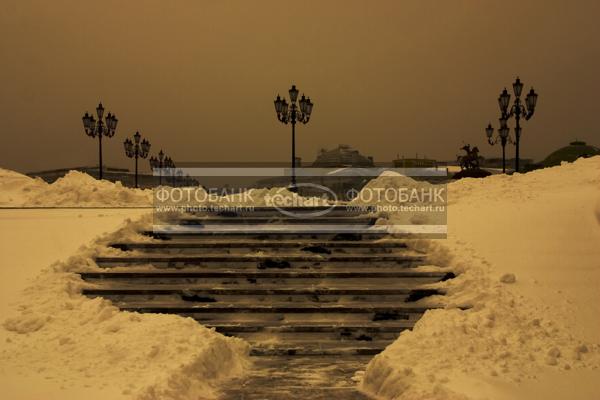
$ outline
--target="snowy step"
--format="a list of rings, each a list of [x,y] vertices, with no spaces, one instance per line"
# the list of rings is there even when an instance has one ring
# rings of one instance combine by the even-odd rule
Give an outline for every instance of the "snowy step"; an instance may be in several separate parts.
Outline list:
[[[312,228],[302,231],[298,229],[290,230],[269,230],[265,229],[257,230],[252,229],[246,230],[231,230],[223,231],[198,229],[178,230],[171,230],[157,229],[140,232],[144,235],[157,239],[167,240],[176,239],[221,238],[237,238],[242,237],[247,239],[276,240],[284,237],[288,239],[303,239],[338,240],[353,240],[357,241],[364,240],[374,240],[391,237],[389,232],[383,231],[373,231],[365,232],[361,230],[357,232],[341,232],[338,226],[334,230],[318,231]]]
[[[155,255],[133,256],[98,256],[95,260],[99,267],[107,267],[129,265],[143,265],[147,264],[172,266],[179,265],[202,265],[210,263],[261,263],[259,267],[266,268],[290,268],[292,263],[345,263],[358,263],[362,265],[368,265],[372,263],[393,263],[407,267],[416,266],[424,261],[425,257],[421,255],[388,255],[370,254],[350,255],[304,254],[290,255],[286,254],[276,255],[259,255],[253,254],[247,255],[225,254],[223,255],[204,255],[200,256],[188,255]]]
[[[354,359],[379,353],[404,330],[411,329],[427,310],[445,307],[443,299],[444,291],[435,289],[429,284],[454,278],[452,272],[428,264],[425,253],[409,250],[401,235],[390,235],[383,226],[374,225],[376,218],[364,215],[365,211],[349,207],[335,207],[330,213],[323,213],[328,207],[304,209],[299,217],[296,209],[289,209],[290,216],[272,207],[259,207],[251,211],[200,213],[172,220],[173,224],[142,233],[159,240],[140,243],[124,242],[110,244],[115,255],[98,256],[95,263],[103,269],[80,273],[87,285],[83,290],[84,296],[109,298],[120,309],[133,312],[175,314],[191,318],[224,334],[244,338],[251,344],[251,354],[266,359],[283,359],[291,355],[296,360],[311,357],[329,360]],[[333,393],[343,393],[350,398],[363,398],[353,390],[353,383],[338,392],[323,393],[323,384],[307,398],[336,398]],[[281,384],[292,385],[296,377],[290,373]],[[281,398],[294,398],[296,392],[285,395]]]
[[[437,280],[444,280],[452,278],[454,274],[447,272],[413,271],[409,270],[381,271],[370,269],[366,270],[338,271],[298,271],[280,270],[276,271],[268,270],[263,271],[229,270],[224,269],[212,270],[183,269],[175,270],[144,269],[133,271],[124,271],[80,272],[80,276],[85,280],[146,278],[147,279],[182,279],[225,278],[270,279],[346,279],[351,278],[374,279],[403,278],[421,278]]]
[[[342,325],[379,323],[382,322],[404,322],[413,324],[420,319],[423,313],[402,313],[396,312],[374,313],[348,313],[341,311],[340,312],[320,313],[239,313],[224,312],[220,313],[205,313],[201,312],[177,313],[178,315],[194,319],[203,325],[208,324],[235,323],[261,323],[266,325],[271,324],[291,323],[296,324],[326,324],[333,325],[338,324]]]
[[[149,301],[145,302],[133,302],[117,301],[116,305],[122,310],[148,313],[166,313],[171,314],[188,313],[267,313],[290,314],[306,313],[317,314],[335,313],[339,314],[354,313],[381,314],[379,315],[390,314],[404,315],[413,314],[422,314],[430,309],[444,308],[444,305],[417,306],[405,305],[399,305],[395,303],[368,303],[360,302],[356,304],[351,303],[341,304],[327,304],[309,303],[293,305],[284,303],[263,305],[259,303],[190,303],[182,301],[175,301],[162,303]]]
[[[387,249],[406,248],[406,242],[396,240],[376,241],[335,241],[313,240],[299,240],[291,241],[287,240],[249,241],[234,241],[230,240],[226,241],[209,241],[199,242],[179,241],[153,242],[147,243],[110,243],[110,247],[117,248],[125,251],[132,250],[150,250],[195,249],[229,249],[233,248],[256,249],[272,249],[314,247],[320,247],[328,249],[347,248]]]
[[[403,288],[319,288],[315,287],[297,288],[275,288],[253,287],[232,287],[208,288],[196,285],[183,285],[128,285],[124,287],[109,285],[102,287],[84,288],[82,293],[85,295],[129,295],[133,294],[146,295],[157,295],[174,294],[187,296],[198,295],[231,295],[254,296],[331,296],[350,295],[354,296],[393,295],[407,295],[420,293],[424,296],[439,295],[443,293],[435,289]]]
[[[226,205],[203,211],[195,212],[190,212],[189,214],[202,216],[209,215],[223,216],[227,217],[252,215],[250,216],[264,215],[271,216],[269,215],[280,216],[303,215],[312,217],[342,215],[342,216],[361,215],[376,211],[376,206],[370,206],[328,205],[323,206],[301,207],[297,207],[249,206],[248,207],[242,206],[238,207],[233,205],[228,207]]]
[[[333,217],[313,217],[309,218],[305,217],[266,216],[239,216],[237,217],[212,217],[204,218],[200,217],[188,218],[181,218],[170,220],[167,219],[164,223],[170,224],[187,225],[221,225],[244,224],[261,224],[259,225],[272,224],[286,225],[303,224],[309,225],[318,224],[341,224],[372,225],[377,221],[377,217],[349,217],[345,216]]]
[[[176,299],[195,304],[212,303],[243,304],[248,303],[248,299],[251,295],[255,304],[268,305],[275,303],[304,304],[312,303],[317,304],[350,304],[378,302],[401,304],[407,302],[413,302],[430,296],[439,295],[443,293],[433,289],[409,289],[405,288],[383,289],[371,288],[367,289],[347,288],[283,288],[279,289],[263,288],[261,284],[254,287],[203,288],[193,285],[149,285],[145,284],[134,286],[121,287],[109,284],[98,287],[83,289],[83,294],[92,297],[100,296],[111,300],[127,302],[154,301],[172,301]]]
[[[298,324],[270,325],[268,320],[261,324],[208,324],[203,321],[204,325],[226,335],[240,337],[251,343],[278,343],[293,344],[309,342],[320,343],[327,341],[346,341],[345,345],[355,345],[354,341],[365,342],[385,340],[391,341],[397,338],[402,331],[410,329],[414,326],[415,320],[401,320],[394,323],[383,326],[375,322],[359,324],[343,323],[337,324]]]
[[[374,355],[383,351],[394,340],[376,341],[365,341],[349,340],[348,342],[331,340],[332,341],[310,342],[302,342],[286,344],[261,344],[255,343],[251,348],[250,355],[257,356],[282,356],[286,355],[305,356],[315,356]]]
[[[414,327],[414,321],[392,321],[393,323],[386,324],[382,323],[344,324],[335,324],[295,323],[297,324],[285,323],[274,325],[267,321],[262,323],[257,321],[241,323],[209,322],[205,321],[204,325],[223,333],[255,333],[259,332],[276,333],[296,333],[300,332],[315,333],[335,333],[358,332],[381,333],[379,332],[396,333]]]
[[[330,330],[324,327],[320,330],[314,331],[310,331],[311,326],[305,327],[309,329],[294,331],[279,331],[271,329],[253,332],[249,332],[229,331],[224,328],[218,331],[228,336],[233,336],[241,338],[252,344],[277,343],[278,344],[293,345],[302,344],[307,342],[318,343],[323,343],[327,341],[343,341],[345,346],[354,346],[363,342],[384,341],[393,341],[400,335],[402,331],[413,328],[414,324],[412,326],[391,331],[373,330],[368,331],[357,329],[336,329],[332,326]],[[300,328],[305,328],[301,325]]]

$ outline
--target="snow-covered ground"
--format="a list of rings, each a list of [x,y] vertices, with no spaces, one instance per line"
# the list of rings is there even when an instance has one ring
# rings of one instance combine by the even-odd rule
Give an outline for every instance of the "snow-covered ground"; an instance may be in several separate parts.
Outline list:
[[[430,311],[418,322],[413,331],[403,333],[397,341],[372,360],[363,378],[362,390],[385,399],[596,399],[600,390],[600,201],[600,156],[557,167],[512,176],[496,175],[482,180],[466,179],[449,184],[448,240],[416,241],[411,246],[427,248],[436,264],[450,266],[462,273],[454,282],[442,285],[449,288],[450,309]],[[473,305],[471,310],[459,311],[455,305]]]
[[[439,285],[448,289],[449,308],[427,312],[412,331],[403,333],[397,341],[372,360],[362,377],[361,389],[382,399],[595,399],[600,391],[600,189],[600,156],[557,167],[514,176],[496,175],[481,180],[467,179],[449,184],[448,240],[412,240],[411,247],[428,250],[432,263],[453,268],[460,277]],[[216,384],[244,372],[247,346],[243,341],[224,337],[179,316],[143,315],[120,312],[105,301],[80,296],[81,280],[70,271],[96,267],[91,258],[106,239],[128,236],[137,222],[129,222],[122,230],[97,239],[103,232],[112,232],[128,218],[141,218],[148,210],[4,210],[0,210],[1,281],[0,386],[3,397],[14,399],[121,399],[191,399],[211,397]],[[52,186],[3,169],[0,174],[0,206],[58,205],[151,205],[152,192],[128,190],[117,184],[96,181],[82,174],[72,173]],[[394,186],[394,177],[388,173],[370,186]],[[383,215],[395,224],[406,223],[406,217],[389,213]],[[255,192],[260,198],[277,193],[271,191]],[[459,311],[459,305],[472,305],[471,310]],[[401,186],[414,184],[399,176]],[[412,223],[428,223],[422,216]],[[63,260],[46,269],[54,260]]]
[[[225,337],[201,326],[192,320],[170,315],[148,315],[120,312],[107,301],[80,296],[82,281],[72,272],[96,267],[91,258],[101,245],[115,235],[128,234],[136,223],[129,219],[150,219],[146,209],[6,209],[0,209],[0,313],[2,325],[0,332],[0,392],[3,399],[139,399],[143,400],[212,398],[217,384],[244,371],[248,347],[244,341]],[[99,182],[84,174],[73,172],[51,185],[3,169],[0,174],[0,203],[4,206],[150,206],[152,192],[127,189],[118,184]],[[120,227],[125,229],[111,234]]]

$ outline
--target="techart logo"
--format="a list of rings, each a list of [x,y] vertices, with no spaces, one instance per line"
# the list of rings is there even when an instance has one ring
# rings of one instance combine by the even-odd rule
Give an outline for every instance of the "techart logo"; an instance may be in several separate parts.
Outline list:
[[[312,183],[297,183],[296,187],[309,196],[305,197],[301,196],[287,190],[287,188],[279,188],[275,194],[265,196],[265,204],[273,207],[283,214],[292,217],[315,217],[322,216],[333,210],[337,201],[337,196],[330,188],[320,185]]]

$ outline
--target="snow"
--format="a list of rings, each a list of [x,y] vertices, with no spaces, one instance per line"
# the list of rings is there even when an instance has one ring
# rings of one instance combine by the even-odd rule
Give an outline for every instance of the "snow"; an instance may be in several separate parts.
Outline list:
[[[0,209],[0,280],[2,284],[0,292],[0,315],[5,316],[14,307],[10,304],[18,294],[43,268],[76,252],[81,246],[89,243],[99,235],[114,231],[128,218],[136,218],[149,212],[145,210],[93,209],[66,210]]]
[[[391,232],[395,227],[400,228],[395,230],[404,230],[408,227],[416,228],[420,225],[424,228],[439,226],[445,227],[446,222],[446,212],[415,211],[409,212],[394,211],[399,205],[423,208],[439,205],[445,206],[445,204],[437,200],[435,196],[421,196],[422,193],[433,194],[436,187],[444,199],[446,195],[446,188],[442,185],[435,185],[423,180],[416,180],[393,171],[384,171],[380,176],[368,182],[350,203],[354,206],[361,206],[376,205],[378,209],[379,225],[385,225]]]
[[[18,399],[132,399],[145,400],[214,398],[219,384],[244,372],[247,364],[248,344],[239,339],[228,338],[200,325],[194,320],[173,315],[158,315],[121,312],[108,301],[99,298],[91,299],[80,295],[84,283],[74,271],[98,270],[92,258],[100,252],[108,241],[133,237],[135,229],[151,224],[150,210],[101,209],[5,209],[0,209],[0,324],[0,386],[3,398]],[[0,170],[0,204],[5,207],[42,206],[57,207],[82,206],[151,206],[152,191],[132,190],[106,181],[99,182],[84,174],[73,172],[51,185],[11,171]]]
[[[76,255],[42,270],[21,294],[16,303],[4,316],[1,345],[0,378],[4,395],[8,394],[11,398],[35,398],[39,388],[33,383],[41,381],[44,388],[44,398],[81,398],[83,393],[86,398],[133,398],[142,400],[214,398],[218,383],[243,373],[247,359],[248,345],[240,339],[227,338],[198,324],[194,320],[173,315],[161,315],[121,312],[108,301],[99,298],[91,299],[80,295],[83,282],[74,271],[99,270],[92,260],[106,242],[131,236],[134,228],[149,224],[151,215],[145,215],[142,222],[125,221],[123,228],[117,232],[97,239],[91,245],[82,247]],[[78,234],[75,229],[62,237],[65,242],[78,242]],[[61,219],[55,219],[54,234],[64,230]],[[11,286],[11,279],[6,279],[2,285]],[[11,260],[3,260],[2,265],[11,265]]]
[[[447,309],[429,310],[411,331],[407,331],[355,376],[362,391],[383,399],[593,399],[600,390],[600,216],[600,156],[526,174],[494,175],[484,179],[463,179],[448,185],[448,238],[443,240],[409,240],[410,248],[428,252],[429,262],[460,273],[456,279],[436,284],[449,293],[442,300],[448,303]],[[107,301],[80,296],[82,280],[72,271],[97,268],[92,259],[109,240],[131,239],[138,228],[152,223],[147,210],[9,210],[0,210],[2,325],[0,332],[0,384],[3,396],[16,399],[173,399],[212,398],[218,385],[245,372],[248,347],[243,340],[224,337],[192,320],[172,315],[154,315],[120,312]],[[52,185],[10,171],[0,170],[0,206],[151,205],[152,191],[132,190],[73,171]],[[368,184],[367,188],[419,187],[428,185],[397,174],[387,173]],[[277,188],[255,190],[252,205],[269,204],[269,197],[295,198],[295,194]],[[433,223],[423,216],[407,221],[407,216],[382,212],[382,223]],[[123,224],[119,231],[94,238]],[[237,204],[234,198],[218,200]],[[41,269],[58,258],[62,261]],[[459,306],[473,307],[463,311]]]
[[[76,171],[69,171],[65,176],[58,179],[53,184],[48,184],[40,178],[33,178],[11,171],[0,169],[0,206],[21,207],[41,206],[52,207],[60,206],[65,207],[97,206],[101,207],[110,206],[152,206],[152,190],[131,189],[124,186],[119,182],[114,183],[106,180],[100,181],[84,173]]]
[[[448,238],[444,240],[414,240],[410,247],[425,249],[431,254],[431,261],[461,273],[455,280],[439,284],[448,290],[448,309],[428,311],[411,331],[404,332],[394,343],[371,361],[362,379],[361,390],[384,399],[565,399],[594,399],[600,389],[600,292],[598,288],[600,284],[600,156],[552,168],[512,176],[496,175],[483,179],[464,179],[449,185]],[[470,310],[462,311],[455,306],[472,305]]]

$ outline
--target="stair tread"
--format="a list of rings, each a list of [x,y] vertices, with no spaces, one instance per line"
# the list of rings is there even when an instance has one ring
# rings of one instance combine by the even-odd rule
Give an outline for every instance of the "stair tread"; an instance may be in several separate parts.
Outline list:
[[[297,261],[323,261],[336,262],[359,261],[387,261],[424,260],[426,256],[414,254],[394,255],[372,255],[368,254],[348,255],[314,255],[298,254],[246,255],[226,254],[224,255],[193,255],[189,256],[183,255],[166,255],[162,256],[158,255],[146,256],[100,256],[96,257],[96,261],[103,262],[110,262],[127,261],[131,262],[138,261],[154,261],[158,262],[167,261],[228,261],[232,262],[239,261],[261,261],[274,260]]]
[[[334,204],[332,205],[297,206],[283,206],[279,207],[271,206],[247,206],[251,209],[245,210],[246,206],[242,206],[242,211],[255,211],[260,212],[267,211],[280,212],[280,210],[291,211],[307,211],[305,212],[326,210],[337,211],[342,211],[351,213],[360,211],[362,212],[366,212],[370,210],[375,210],[375,206],[358,206],[342,204]],[[240,209],[234,205],[228,207],[219,205],[214,211],[218,212],[229,211],[235,211]]]
[[[365,324],[343,324],[321,323],[292,323],[288,322],[281,324],[273,324],[272,321],[257,322],[246,323],[219,323],[215,322],[211,323],[204,322],[203,325],[212,328],[219,328],[223,329],[234,328],[263,328],[263,329],[280,331],[291,330],[301,328],[309,329],[311,328],[318,329],[322,328],[336,330],[388,330],[412,328],[415,321],[408,321],[399,323],[398,321],[394,321],[394,324],[384,324],[376,322]]]
[[[262,222],[263,223],[267,222],[270,223],[288,223],[292,224],[301,223],[336,223],[340,222],[347,223],[356,223],[373,224],[377,219],[377,217],[351,216],[303,217],[293,217],[282,215],[278,216],[254,216],[218,217],[194,217],[178,218],[171,221],[166,220],[167,223],[182,224],[190,223],[193,224],[197,223],[224,224],[233,223],[233,224]]]
[[[265,345],[260,345],[256,343],[251,347],[250,356],[272,356],[276,355],[283,356],[287,355],[304,356],[327,356],[350,355],[374,355],[379,353],[392,343],[394,340],[384,341],[359,341],[354,340],[350,341],[332,341],[332,345],[320,345],[313,342],[301,343],[302,342],[276,345],[275,344]]]
[[[387,347],[394,340],[360,340],[352,339],[342,340],[328,339],[317,342],[311,341],[287,343],[268,342],[264,343],[259,343],[257,342],[251,343],[253,348],[300,348],[304,349],[319,348],[326,348],[349,347],[360,348]]]
[[[399,288],[397,284],[390,287],[357,287],[357,285],[346,287],[311,287],[303,286],[282,288],[280,284],[278,287],[252,286],[238,286],[224,285],[217,287],[213,285],[210,287],[192,284],[135,284],[119,285],[107,284],[103,283],[92,287],[87,287],[83,289],[83,293],[110,291],[115,292],[153,292],[158,293],[163,292],[167,293],[174,292],[197,292],[217,294],[225,294],[237,292],[252,292],[268,294],[336,294],[340,292],[349,293],[370,294],[406,294],[417,291],[432,291],[436,289],[408,285]]]
[[[368,286],[354,284],[346,287],[340,286],[324,286],[294,285],[279,285],[270,287],[266,285],[216,285],[212,284],[204,285],[188,284],[184,283],[178,284],[136,284],[132,283],[123,285],[102,282],[83,289],[84,291],[93,290],[130,290],[135,291],[139,290],[176,291],[204,292],[213,291],[216,293],[226,292],[234,290],[249,290],[262,291],[276,293],[300,292],[313,293],[322,293],[342,291],[371,292],[392,292],[407,293],[412,291],[431,290],[435,290],[430,288],[411,285],[389,285],[388,287]]]
[[[352,233],[382,237],[390,236],[390,232],[387,231],[387,228],[377,228],[381,230],[375,230],[372,226],[367,229],[363,228],[348,229],[346,232],[342,232],[342,228],[338,225],[336,225],[327,230],[321,228],[321,230],[313,229],[308,229],[304,231],[299,230],[295,226],[296,230],[282,229],[279,230],[275,229],[240,229],[238,225],[235,230],[223,230],[221,231],[209,229],[204,229],[189,227],[185,229],[181,228],[176,230],[159,230],[159,229],[143,231],[142,234],[150,236],[175,236],[180,235],[207,236],[218,235],[235,236],[258,235],[276,235],[280,236],[307,235],[315,236],[322,235],[335,235],[341,233]]]
[[[290,248],[312,246],[317,246],[329,248],[341,248],[345,247],[358,248],[406,248],[405,241],[392,240],[370,241],[342,241],[304,240],[290,241],[284,240],[280,241],[272,240],[255,240],[251,241],[245,240],[228,240],[226,241],[204,241],[200,242],[180,241],[156,242],[147,242],[143,243],[129,242],[111,243],[109,247],[126,247],[134,249],[138,248],[142,249],[149,248],[165,249],[172,248],[224,248],[249,247]]]
[[[214,269],[184,268],[178,269],[166,268],[162,269],[156,268],[149,269],[145,268],[135,269],[133,267],[126,270],[107,270],[100,272],[79,272],[83,279],[98,278],[127,278],[131,277],[148,278],[158,277],[181,278],[217,278],[221,277],[250,278],[391,278],[395,277],[402,278],[444,278],[448,272],[440,271],[422,271],[409,269],[397,270],[381,270],[384,268],[378,268],[347,270],[334,270],[322,271],[293,269],[261,270],[227,269],[229,268]]]
[[[398,302],[380,303],[376,303],[368,301],[358,302],[344,302],[344,304],[318,303],[297,303],[292,304],[283,302],[279,303],[274,302],[269,304],[253,303],[212,302],[208,303],[188,302],[182,300],[180,301],[167,302],[147,301],[140,302],[132,301],[116,301],[114,302],[119,308],[128,310],[132,309],[141,310],[145,309],[160,310],[175,312],[215,311],[222,310],[226,311],[233,309],[252,311],[266,311],[283,313],[296,311],[301,312],[316,312],[314,313],[338,311],[368,313],[379,312],[388,312],[390,311],[412,313],[423,313],[430,309],[435,309],[444,308],[444,305],[439,304],[427,306],[418,306],[407,303],[398,306]]]

